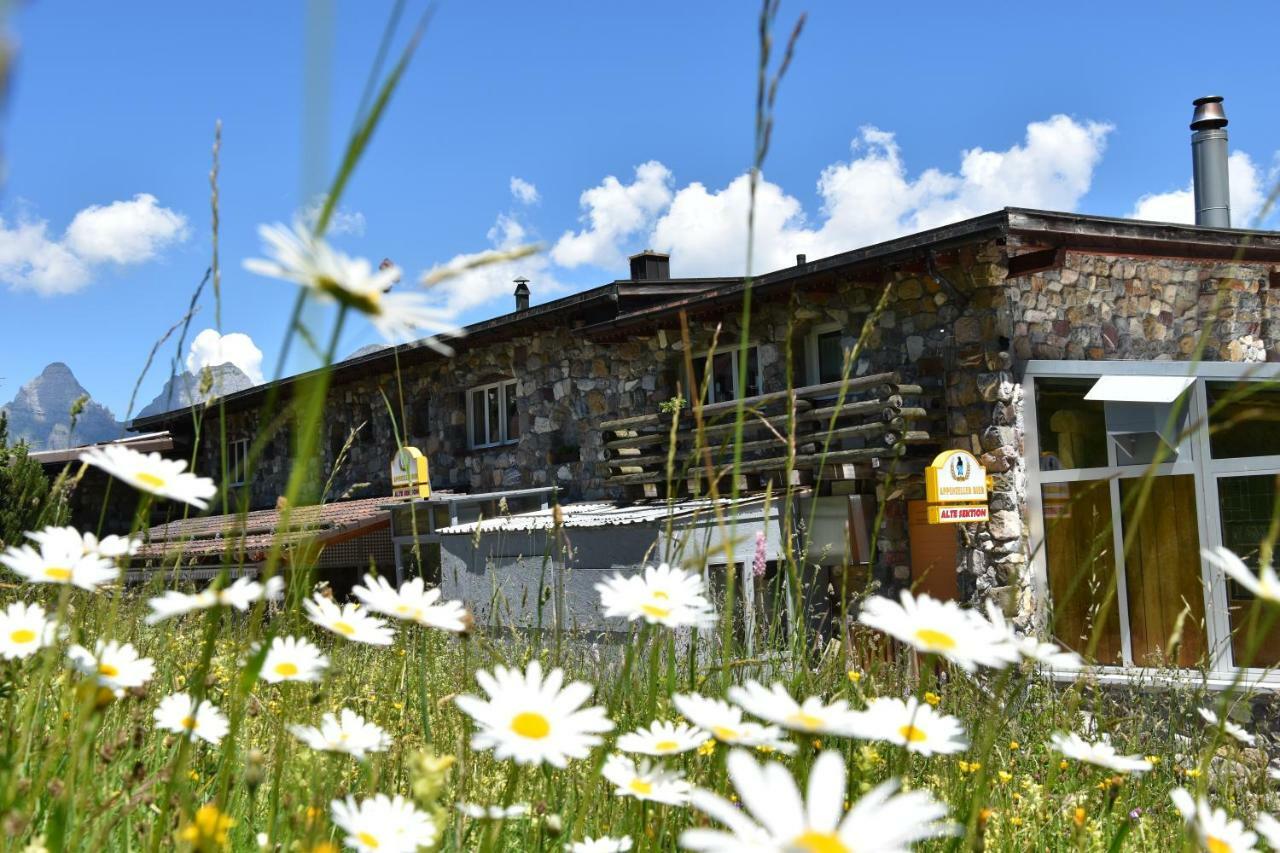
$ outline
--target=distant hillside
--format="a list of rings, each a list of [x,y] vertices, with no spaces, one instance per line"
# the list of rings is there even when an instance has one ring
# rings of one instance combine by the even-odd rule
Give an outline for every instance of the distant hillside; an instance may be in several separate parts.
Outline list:
[[[249,388],[254,384],[246,374],[233,364],[226,363],[209,368],[209,384],[202,393],[202,376],[187,371],[181,374],[171,376],[158,396],[136,414],[136,419],[187,407]]]
[[[108,408],[90,400],[78,417],[72,433],[70,412],[75,401],[88,393],[80,384],[66,363],[56,362],[47,366],[41,374],[23,386],[12,401],[0,408],[7,414],[9,434],[12,441],[24,440],[35,450],[52,450],[119,438],[125,431]]]

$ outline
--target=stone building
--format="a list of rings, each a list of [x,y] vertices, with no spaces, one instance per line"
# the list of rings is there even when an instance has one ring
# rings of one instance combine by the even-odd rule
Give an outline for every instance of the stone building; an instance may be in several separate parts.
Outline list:
[[[1058,639],[1079,649],[1110,583],[1115,613],[1096,648],[1102,663],[1140,665],[1157,659],[1180,613],[1191,628],[1176,655],[1186,665],[1205,660],[1216,673],[1232,671],[1232,633],[1245,598],[1200,560],[1199,549],[1222,544],[1242,552],[1270,512],[1280,451],[1267,417],[1280,412],[1280,394],[1271,387],[1280,355],[1280,234],[1008,208],[976,218],[744,279],[670,279],[666,257],[647,252],[633,258],[631,277],[471,326],[450,359],[420,345],[389,348],[335,365],[326,404],[323,449],[332,481],[327,501],[388,495],[397,435],[426,454],[433,489],[462,496],[555,487],[557,502],[640,502],[662,479],[639,462],[630,468],[611,425],[659,415],[705,379],[708,408],[734,401],[740,384],[754,404],[796,398],[823,409],[834,379],[889,376],[887,392],[907,425],[850,425],[828,449],[852,464],[817,464],[789,484],[771,477],[766,459],[739,486],[803,489],[817,516],[836,517],[846,532],[825,540],[828,588],[837,569],[859,562],[852,541],[869,537],[877,544],[873,576],[886,586],[916,584],[938,595],[995,599],[1023,627],[1052,613]],[[239,471],[253,441],[263,445],[251,478],[231,486],[253,508],[271,507],[284,491],[290,456],[289,430],[262,435],[265,400],[287,400],[299,377],[237,393],[201,410],[204,435],[218,435],[218,412],[225,412],[229,471]],[[989,523],[946,526],[925,524],[922,467],[946,447],[971,450],[992,476]],[[169,430],[180,456],[193,451],[192,409],[136,420],[133,430]],[[1131,517],[1128,503],[1155,460],[1150,513]],[[842,510],[856,497],[885,505],[879,530],[859,530],[870,516]],[[747,293],[750,297],[748,376],[739,377],[738,347]],[[197,450],[198,468],[211,475],[224,469],[218,446],[205,442]],[[1114,531],[1114,542],[1099,550],[1099,523]],[[683,477],[679,494],[697,493],[696,477]]]

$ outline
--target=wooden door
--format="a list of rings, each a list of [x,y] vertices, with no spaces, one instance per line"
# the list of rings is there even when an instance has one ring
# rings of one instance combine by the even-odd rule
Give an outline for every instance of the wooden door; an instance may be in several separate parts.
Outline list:
[[[955,600],[958,595],[956,566],[958,549],[957,533],[954,525],[940,524],[929,524],[927,518],[927,502],[923,500],[908,501],[908,522],[912,580],[914,590],[918,593],[922,592],[940,600]]]

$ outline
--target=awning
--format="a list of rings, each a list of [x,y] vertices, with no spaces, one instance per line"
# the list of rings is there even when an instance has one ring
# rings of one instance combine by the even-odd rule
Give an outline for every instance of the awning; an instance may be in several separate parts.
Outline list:
[[[1156,375],[1107,375],[1099,378],[1085,396],[1086,400],[1141,403],[1172,403],[1194,383],[1195,377]]]

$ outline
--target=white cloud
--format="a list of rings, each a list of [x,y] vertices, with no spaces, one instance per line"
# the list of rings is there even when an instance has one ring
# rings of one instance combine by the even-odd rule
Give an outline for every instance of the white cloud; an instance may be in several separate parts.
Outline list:
[[[149,262],[170,246],[186,239],[189,235],[186,216],[161,206],[153,195],[142,193],[130,200],[90,206],[77,213],[61,237],[50,237],[48,221],[23,217],[11,224],[0,218],[0,280],[16,289],[31,289],[46,295],[72,293],[91,283],[97,266],[109,263],[123,266]]]
[[[535,185],[518,177],[514,176],[510,178],[510,190],[514,198],[521,203],[526,205],[535,204],[540,200],[540,195]]]
[[[1252,227],[1266,200],[1267,186],[1274,178],[1264,176],[1262,171],[1245,152],[1236,150],[1228,156],[1228,175],[1232,226],[1240,228]],[[1136,219],[1165,222],[1192,224],[1195,220],[1193,184],[1189,180],[1185,188],[1161,193],[1146,194],[1139,198],[1129,216]]]
[[[607,176],[600,185],[582,192],[579,204],[586,209],[583,219],[587,227],[577,232],[566,232],[553,247],[550,255],[557,265],[570,268],[586,264],[602,267],[616,267],[625,259],[621,249],[622,241],[650,227],[655,217],[672,202],[672,174],[668,168],[655,160],[636,167],[633,183],[623,185],[615,176]]]
[[[364,213],[339,206],[331,214],[326,234],[332,236],[351,235],[357,237],[363,236],[367,227]],[[308,226],[313,226],[319,216],[326,201],[327,195],[322,193],[317,196],[297,213],[297,218]]]
[[[540,252],[514,260],[484,265],[443,281],[430,289],[431,298],[443,309],[458,314],[489,304],[494,315],[514,310],[514,278],[521,277],[529,279],[534,302],[544,301],[548,295],[564,293],[567,288],[555,278],[546,254]],[[491,248],[482,252],[458,254],[446,262],[432,267],[425,275],[453,267],[463,267],[490,251],[514,249],[528,242],[528,228],[513,214],[500,214],[487,234]]]
[[[246,333],[231,333],[221,335],[216,329],[208,328],[200,332],[192,341],[186,360],[187,369],[197,376],[204,367],[215,367],[222,364],[232,363],[247,375],[254,384],[261,384],[264,380],[262,369],[263,353]]]
[[[1028,125],[1024,141],[1000,152],[974,148],[963,152],[958,173],[932,168],[910,178],[893,134],[869,126],[852,143],[853,159],[825,167],[816,185],[822,201],[820,222],[809,224],[799,201],[779,186],[762,179],[757,189],[755,245],[752,270],[757,273],[792,265],[798,252],[815,259],[1014,205],[1071,211],[1087,191],[1112,126],[1059,115]],[[680,190],[652,229],[653,248],[673,254],[673,272],[681,276],[738,274],[745,270],[748,177],[742,174],[722,190],[711,191],[697,182]]]

